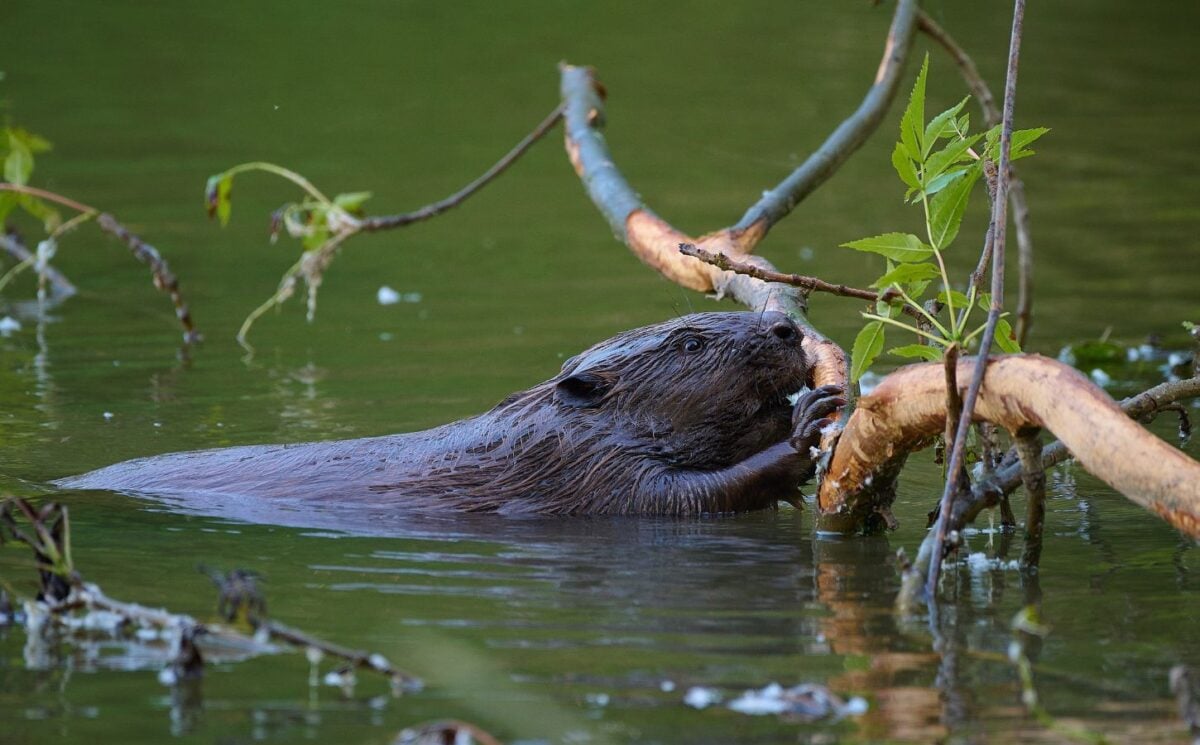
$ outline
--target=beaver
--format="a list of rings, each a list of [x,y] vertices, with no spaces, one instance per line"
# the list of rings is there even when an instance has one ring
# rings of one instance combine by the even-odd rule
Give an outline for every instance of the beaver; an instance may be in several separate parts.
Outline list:
[[[803,392],[792,405],[790,399],[810,378],[799,327],[779,312],[712,312],[695,314],[618,334],[566,361],[557,377],[509,396],[487,413],[425,431],[348,440],[288,445],[258,445],[185,452],[131,460],[56,482],[61,487],[187,498],[188,494],[224,500],[273,499],[293,503],[321,500],[415,508],[430,507],[485,512],[561,515],[598,514],[681,515],[748,511],[798,499],[798,487],[814,475],[813,449],[830,414],[844,404],[839,387],[828,386]]]

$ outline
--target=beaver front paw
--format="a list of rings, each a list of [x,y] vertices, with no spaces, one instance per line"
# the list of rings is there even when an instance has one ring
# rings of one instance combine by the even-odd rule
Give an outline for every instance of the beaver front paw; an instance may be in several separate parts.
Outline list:
[[[793,409],[792,422],[793,429],[790,443],[796,451],[807,456],[811,448],[819,444],[822,429],[833,420],[828,416],[847,404],[843,396],[843,387],[836,385],[827,385],[804,393],[799,396]]]

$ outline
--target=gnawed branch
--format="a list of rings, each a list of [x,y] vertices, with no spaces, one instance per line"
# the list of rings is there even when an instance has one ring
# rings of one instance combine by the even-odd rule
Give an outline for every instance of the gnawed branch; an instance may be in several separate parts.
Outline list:
[[[1014,433],[1030,428],[1044,428],[1057,435],[1084,468],[1142,507],[1158,515],[1188,536],[1200,537],[1200,465],[1132,420],[1108,395],[1072,367],[1034,354],[991,358],[972,421],[990,421]],[[862,397],[847,422],[818,493],[822,529],[854,533],[872,514],[889,509],[895,492],[895,476],[908,453],[929,445],[945,426],[945,374],[939,363],[907,366],[886,377],[870,395]],[[975,516],[965,507],[952,513],[948,527],[952,529]],[[1200,379],[1176,388],[1176,394],[1200,395]],[[960,362],[958,376],[960,384],[976,363],[972,358]],[[1018,465],[1014,487],[1021,482]],[[1154,400],[1148,391],[1140,400]],[[1003,484],[1003,468],[997,479]]]

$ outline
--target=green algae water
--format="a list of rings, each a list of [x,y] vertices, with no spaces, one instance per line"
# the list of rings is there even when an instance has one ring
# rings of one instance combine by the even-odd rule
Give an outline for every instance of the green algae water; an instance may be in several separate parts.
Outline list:
[[[33,182],[111,211],[168,257],[207,341],[183,356],[169,304],[120,245],[87,227],[64,239],[56,262],[82,293],[38,316],[29,279],[6,289],[0,312],[22,324],[0,341],[0,489],[9,494],[60,499],[71,508],[76,565],[111,595],[212,619],[217,595],[197,564],[259,571],[273,618],[342,644],[379,651],[426,682],[422,692],[392,699],[384,683],[362,673],[352,694],[309,684],[309,663],[298,653],[210,666],[198,696],[186,697],[157,682],[162,660],[119,647],[32,649],[20,628],[0,627],[0,743],[296,742],[390,743],[403,728],[428,719],[469,719],[510,743],[1061,742],[1080,726],[1119,742],[1181,741],[1166,680],[1172,664],[1200,665],[1200,559],[1193,544],[1071,465],[1052,470],[1042,571],[1035,581],[1010,569],[1021,548],[980,521],[953,579],[947,637],[895,619],[895,549],[915,550],[941,483],[930,454],[915,455],[902,480],[896,533],[846,542],[814,536],[810,514],[790,510],[708,520],[409,518],[339,509],[289,514],[242,505],[219,512],[110,494],[52,491],[46,481],[131,457],[193,448],[354,437],[420,429],[476,413],[556,372],[565,358],[623,329],[721,305],[662,281],[613,239],[552,136],[465,205],[429,223],[352,240],[326,278],[313,324],[296,299],[254,326],[252,359],[232,341],[242,318],[272,292],[298,249],[266,242],[268,212],[297,195],[288,185],[259,174],[239,177],[228,229],[204,219],[204,179],[242,160],[272,160],[302,172],[329,193],[372,190],[371,212],[403,212],[444,196],[482,172],[557,103],[558,61],[595,65],[609,92],[607,139],[625,175],[659,213],[694,234],[726,225],[795,166],[856,106],[877,65],[891,10],[866,3],[206,3],[15,1],[0,7],[0,93],[13,120],[56,143],[38,162]],[[1052,127],[1023,167],[1038,254],[1033,350],[1054,356],[1064,345],[1101,336],[1129,345],[1157,335],[1168,348],[1185,349],[1181,320],[1199,321],[1200,98],[1195,95],[1197,5],[1100,2],[1081,9],[1041,2],[1027,11],[1017,125]],[[888,161],[899,108],[858,155],[772,232],[760,251],[785,269],[852,284],[875,277],[880,266],[838,243],[915,224]],[[819,683],[869,703],[864,715],[813,724],[731,710],[729,700],[769,684]],[[1008,4],[929,2],[926,9],[975,56],[984,75],[999,90],[1010,20]],[[1059,721],[1050,729],[1025,716],[1015,670],[1006,659],[1014,613],[1036,599],[1051,633],[1031,651],[1042,703]],[[847,347],[860,323],[853,301],[814,297],[813,321]],[[966,94],[954,68],[931,48],[931,111]],[[1110,392],[1121,397],[1163,380],[1158,365],[1110,368]],[[985,215],[975,204],[950,262],[960,276],[972,266]],[[34,575],[24,548],[2,547],[0,579],[29,594]],[[712,691],[723,701],[698,709],[692,690]],[[386,284],[403,302],[381,306],[375,293]],[[1173,439],[1166,416],[1153,429]]]

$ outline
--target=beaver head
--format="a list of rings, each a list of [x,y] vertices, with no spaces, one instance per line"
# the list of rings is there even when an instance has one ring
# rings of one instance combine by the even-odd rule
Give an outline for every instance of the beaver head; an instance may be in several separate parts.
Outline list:
[[[667,322],[628,331],[596,345],[564,363],[561,373],[549,382],[564,419],[581,418],[595,426],[622,433],[645,454],[674,465],[707,468],[725,467],[787,437],[791,424],[791,406],[787,397],[802,388],[809,374],[801,344],[802,335],[796,324],[783,313],[716,312],[692,314]]]

